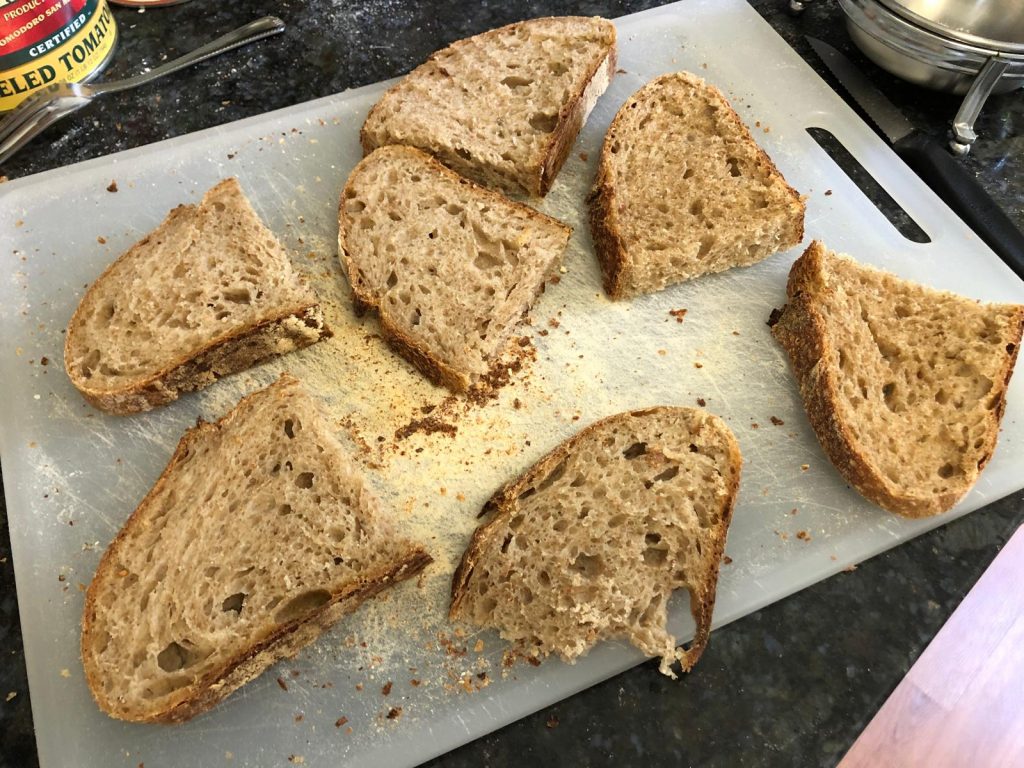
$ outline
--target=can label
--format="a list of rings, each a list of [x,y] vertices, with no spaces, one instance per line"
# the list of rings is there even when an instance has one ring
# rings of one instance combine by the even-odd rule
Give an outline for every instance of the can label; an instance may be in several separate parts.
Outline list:
[[[10,110],[37,89],[53,82],[77,82],[87,79],[105,63],[112,52],[116,35],[116,25],[106,0],[0,0],[0,112]]]

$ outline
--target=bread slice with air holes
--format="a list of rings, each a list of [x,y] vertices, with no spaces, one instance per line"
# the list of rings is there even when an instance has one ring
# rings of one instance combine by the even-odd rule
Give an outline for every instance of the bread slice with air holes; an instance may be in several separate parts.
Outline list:
[[[588,115],[615,73],[616,35],[613,23],[597,17],[552,17],[524,21],[461,40],[436,53],[388,91],[372,109],[360,133],[365,154],[383,145],[398,144],[414,146],[430,153],[461,174],[477,182],[509,192],[543,196],[549,190]]]
[[[339,208],[339,253],[347,273],[357,311],[377,310],[387,341],[431,380],[463,392],[487,373],[506,348],[508,340],[558,264],[571,234],[570,227],[466,180],[421,151],[409,147],[389,146],[376,150],[357,165],[345,185]]]
[[[1024,324],[1024,305],[988,304],[907,281],[829,250],[816,240],[791,267],[784,310],[772,312],[772,334],[788,353],[809,419],[821,445],[839,473],[867,499],[889,511],[910,517],[934,516],[951,508],[974,484],[994,451]]]
[[[597,179],[589,200],[592,235],[603,272],[605,288],[611,298],[625,298],[661,290],[667,286],[700,276],[758,262],[777,252],[797,245],[802,241],[805,204],[753,138],[720,91],[692,74],[681,72],[661,76],[636,92],[620,109],[606,135],[601,154]]]
[[[331,335],[313,290],[295,270],[284,248],[256,214],[236,179],[230,177],[209,190],[198,205],[181,205],[172,210],[161,224],[108,267],[86,292],[68,326],[64,365],[73,384],[93,406],[123,415],[148,410],[175,400],[180,393],[204,388],[223,376],[245,369],[267,358],[304,347]]]
[[[218,423],[200,423],[185,434],[166,469],[105,552],[86,594],[81,644],[86,679],[99,708],[116,719],[145,722],[181,722],[209,708],[279,659],[293,656],[343,616],[380,591],[421,571],[432,559],[419,545],[400,537],[360,470],[335,438],[316,404],[295,379],[286,375],[267,388],[245,398]]]
[[[475,531],[453,579],[450,618],[496,629],[522,652],[539,657],[554,653],[571,662],[586,652],[600,639],[624,637],[650,656],[661,656],[661,671],[674,677],[671,666],[678,660],[686,672],[696,663],[708,641],[720,564],[740,480],[741,456],[734,436],[724,422],[703,410],[675,407],[659,407],[619,414],[595,423],[561,445],[495,494],[484,510],[493,517]],[[668,599],[676,588],[686,589],[697,632],[689,649],[684,651],[666,628]]]

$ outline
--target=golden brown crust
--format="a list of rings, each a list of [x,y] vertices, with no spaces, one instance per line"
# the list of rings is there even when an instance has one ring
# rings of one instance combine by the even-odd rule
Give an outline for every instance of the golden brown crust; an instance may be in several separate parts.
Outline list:
[[[822,281],[823,263],[827,252],[821,241],[813,241],[792,266],[787,285],[788,301],[772,326],[772,334],[789,355],[809,420],[825,453],[841,475],[868,500],[887,510],[907,517],[918,518],[939,514],[951,508],[973,486],[973,480],[966,482],[963,488],[925,497],[902,494],[878,472],[860,446],[849,426],[838,415],[838,404],[841,398],[837,367],[826,363],[833,355],[822,310],[821,294],[828,289]],[[979,473],[989,459],[997,441],[999,423],[1005,408],[1006,391],[1020,345],[1021,333],[1024,326],[1024,307],[1017,307],[1011,335],[1015,338],[989,396],[995,399],[992,421],[981,450],[982,458],[978,465]]]
[[[431,352],[390,322],[380,312],[379,302],[365,285],[351,256],[347,243],[348,223],[346,219],[344,201],[349,190],[362,165],[370,161],[370,155],[361,160],[352,171],[341,194],[339,205],[339,253],[353,296],[354,310],[358,316],[370,309],[379,314],[384,337],[394,350],[411,363],[430,380],[457,392],[465,392],[470,388],[471,378],[467,373],[455,369],[433,356]],[[388,150],[408,154],[430,165],[433,171],[460,185],[472,188],[474,195],[480,195],[503,207],[511,206],[518,209],[531,219],[542,220],[563,230],[568,238],[571,228],[559,221],[537,211],[529,206],[509,199],[498,192],[489,189],[461,176],[430,155],[414,147],[396,146]]]
[[[518,502],[524,491],[542,478],[546,477],[592,433],[601,429],[609,422],[619,419],[624,414],[617,414],[597,421],[557,446],[521,475],[497,490],[484,506],[480,514],[493,516],[475,530],[453,575],[449,619],[456,622],[462,618],[462,607],[475,566],[491,540],[503,532],[506,522],[518,513]],[[713,564],[702,583],[692,586],[690,609],[696,624],[695,635],[689,649],[679,656],[683,671],[689,671],[701,656],[709,638],[720,564],[723,555],[740,482],[740,473],[736,472],[727,490],[727,500],[722,516],[714,530],[713,551],[707,561]],[[724,429],[729,445],[729,462],[738,467],[743,463],[740,450],[730,430]],[[633,417],[670,408],[666,406],[658,406],[628,413]]]
[[[254,396],[261,395],[261,390],[242,399],[234,409],[215,423],[200,421],[184,434],[164,471],[105,551],[86,593],[82,622],[81,651],[86,679],[93,696],[100,708],[112,717],[135,722],[179,723],[209,709],[233,691],[258,675],[277,660],[293,655],[341,617],[390,584],[412,577],[432,561],[430,555],[418,547],[410,551],[403,560],[384,567],[355,583],[347,584],[332,594],[330,600],[305,616],[278,627],[274,632],[230,659],[220,667],[181,691],[175,702],[154,711],[127,713],[103,696],[102,676],[89,649],[94,646],[91,637],[101,591],[117,581],[115,570],[121,548],[129,546],[136,527],[145,525],[149,508],[186,458],[192,446],[208,431],[216,431]],[[283,373],[277,382],[284,385],[298,383],[294,377]]]
[[[580,87],[560,109],[557,123],[542,151],[536,159],[536,165],[529,168],[526,180],[501,174],[509,185],[509,191],[523,191],[532,196],[545,196],[569,154],[593,104],[586,104],[588,91],[602,69],[606,70],[609,83],[614,74],[617,57],[615,28],[612,22],[596,17],[568,17],[589,21],[598,20],[605,23],[610,33],[610,54],[594,66]],[[372,140],[367,129],[377,118],[377,114],[392,93],[400,89],[406,79],[415,76],[441,56],[501,34],[513,34],[523,26],[567,17],[541,17],[510,24],[457,41],[431,55],[426,61],[389,89],[370,110],[360,130],[360,142],[364,155],[368,155],[379,146]],[[594,102],[606,88],[602,88],[593,96]]]
[[[602,271],[605,291],[611,299],[627,298],[633,294],[627,288],[634,265],[625,242],[619,222],[619,206],[616,199],[613,165],[615,158],[611,148],[617,139],[631,108],[638,103],[636,94],[688,73],[669,73],[653,80],[628,99],[619,110],[609,127],[603,142],[595,184],[587,199],[592,238]],[[721,115],[729,120],[735,129],[757,152],[757,164],[767,176],[777,178],[783,185],[791,205],[795,206],[794,217],[797,221],[781,248],[796,246],[803,240],[806,205],[804,198],[788,184],[769,156],[755,141],[747,128],[720,90],[706,83],[709,98],[719,103]]]

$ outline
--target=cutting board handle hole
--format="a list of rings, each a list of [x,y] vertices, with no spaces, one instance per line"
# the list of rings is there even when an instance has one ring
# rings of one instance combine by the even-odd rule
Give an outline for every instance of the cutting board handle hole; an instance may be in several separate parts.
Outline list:
[[[830,131],[817,127],[807,127],[806,131],[904,238],[916,243],[925,244],[931,242],[931,238],[917,223],[878,183],[870,173],[854,157]]]

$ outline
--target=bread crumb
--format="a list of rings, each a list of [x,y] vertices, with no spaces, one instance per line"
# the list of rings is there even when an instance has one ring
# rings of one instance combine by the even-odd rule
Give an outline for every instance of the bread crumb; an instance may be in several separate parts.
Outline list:
[[[699,407],[704,407],[706,406],[706,402],[704,398],[697,398],[696,401]]]
[[[410,684],[414,687],[418,687],[421,685],[421,681],[418,679],[414,678],[409,680]]]
[[[300,713],[299,713],[294,716],[294,722],[297,723],[301,722],[304,718],[304,714]]]
[[[759,429],[760,424],[756,422],[752,422],[751,424],[751,428],[757,430],[755,429]]]
[[[724,555],[722,561],[724,565],[729,565],[733,563],[733,559],[729,556],[728,555]]]
[[[118,192],[118,186],[116,180],[112,180],[110,184],[106,187],[106,191],[111,192],[109,193],[114,193]]]
[[[833,193],[831,189],[829,189],[824,192],[825,197],[826,196],[831,196]]]
[[[785,422],[777,417],[773,415],[770,418],[771,423],[776,426],[782,426]]]
[[[335,725],[336,728],[339,728],[344,725],[348,722],[347,716],[341,716],[336,720]]]
[[[703,364],[700,362],[694,362],[694,367],[698,369],[699,369],[703,368]]]
[[[304,764],[304,757],[300,755],[293,755],[288,756],[288,761],[294,764]]]
[[[5,701],[8,702],[12,701],[17,695],[17,691],[10,691],[6,696],[6,697]]]
[[[401,707],[392,707],[387,714],[387,719],[392,720],[398,720],[401,716],[403,711]]]
[[[66,678],[70,678],[71,674],[68,668],[63,668],[60,672],[61,677]]]
[[[22,227],[24,225],[24,221],[19,219],[15,221],[15,227],[18,228]]]
[[[579,152],[579,157],[583,162],[587,162],[589,158],[589,154],[586,152]]]
[[[40,365],[45,366],[47,366],[50,362],[48,357],[44,356],[43,355],[40,359]]]
[[[796,508],[792,508],[789,513],[790,515],[794,515],[798,514],[798,509]]]
[[[676,319],[676,322],[681,324],[686,316],[688,310],[684,308],[680,309],[669,310],[668,314]]]
[[[779,530],[774,530],[774,532],[780,539],[784,541],[788,541],[789,537],[785,532],[777,531]]]
[[[484,648],[484,643],[482,639],[478,639],[475,644],[473,649],[475,653],[479,653],[483,652]]]
[[[382,688],[382,696],[389,696],[392,690],[393,682],[389,680]]]
[[[276,681],[279,686],[282,690],[287,691],[288,689],[287,684],[283,678],[279,676]]]
[[[658,349],[656,353],[660,356],[666,356],[667,354],[667,350],[663,349]]]
[[[550,729],[556,728],[559,724],[559,718],[553,714],[549,716],[546,722],[546,727]]]
[[[106,238],[102,236],[97,236],[97,242],[102,245],[105,245],[107,242]]]
[[[859,567],[855,564],[851,564],[847,566],[846,566],[842,569],[844,573],[845,572],[854,572]]]
[[[797,532],[796,537],[798,539],[807,542],[811,541],[811,537],[809,533],[805,530],[801,530]]]
[[[364,687],[363,683],[357,683],[354,688],[358,691],[363,691]]]
[[[801,465],[800,469],[805,472],[809,470],[809,464],[806,464],[806,463]]]

